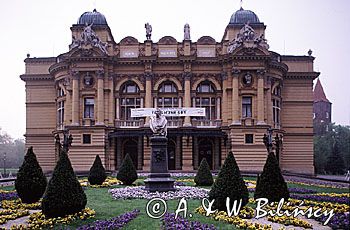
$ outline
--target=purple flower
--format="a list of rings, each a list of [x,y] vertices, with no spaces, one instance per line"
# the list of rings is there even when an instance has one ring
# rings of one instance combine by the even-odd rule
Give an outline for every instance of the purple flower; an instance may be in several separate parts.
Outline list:
[[[296,187],[292,187],[287,189],[290,191],[288,192],[293,193],[307,194],[310,193],[316,193],[317,191],[311,189],[301,188]]]
[[[322,202],[329,202],[345,204],[349,204],[350,202],[350,201],[349,197],[338,197],[324,196],[316,195],[298,194],[291,194],[290,197],[294,199],[302,200],[307,199],[305,200],[310,200]]]
[[[15,191],[11,191],[9,192],[0,192],[0,201],[5,200],[10,200],[17,199],[19,198],[17,192]]]
[[[214,230],[217,228],[213,225],[203,224],[197,221],[190,221],[179,216],[175,219],[175,214],[173,213],[171,214],[167,213],[162,217],[161,221],[162,220],[161,230],[171,230],[175,229],[186,230]]]
[[[109,220],[98,220],[90,224],[82,226],[79,227],[78,230],[93,230],[112,229],[120,229],[123,227],[132,220],[136,218],[140,212],[139,210],[135,209],[135,210],[123,214],[113,218]]]

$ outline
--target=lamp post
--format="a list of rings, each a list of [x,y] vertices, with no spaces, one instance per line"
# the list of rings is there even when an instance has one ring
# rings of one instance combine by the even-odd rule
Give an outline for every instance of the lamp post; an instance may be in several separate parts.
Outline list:
[[[3,161],[4,173],[4,177],[6,174],[6,152],[4,152]]]

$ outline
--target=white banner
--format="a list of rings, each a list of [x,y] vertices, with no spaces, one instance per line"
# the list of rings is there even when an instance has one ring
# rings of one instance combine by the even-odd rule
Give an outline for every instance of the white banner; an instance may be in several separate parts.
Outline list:
[[[184,117],[185,116],[201,116],[201,117],[205,116],[205,108],[160,108],[161,111],[164,116]],[[131,109],[131,117],[143,117],[154,116],[154,112],[157,110],[154,108],[139,108],[135,109]]]

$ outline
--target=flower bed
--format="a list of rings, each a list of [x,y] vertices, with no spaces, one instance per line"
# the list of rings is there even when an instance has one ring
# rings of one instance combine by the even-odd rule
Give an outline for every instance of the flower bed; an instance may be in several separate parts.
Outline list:
[[[290,197],[294,199],[303,200],[310,200],[322,202],[328,202],[344,204],[349,204],[350,202],[350,198],[346,197],[334,197],[322,195],[323,196],[317,195],[316,195],[298,194],[291,194]]]
[[[120,229],[123,227],[132,220],[136,218],[140,212],[139,210],[135,209],[135,210],[123,214],[109,220],[99,220],[87,225],[81,226],[78,228],[76,229],[81,230],[89,230],[116,229]]]
[[[333,229],[350,229],[350,224],[349,219],[350,221],[350,217],[349,213],[337,213],[332,217],[327,225],[331,227]],[[321,222],[325,222],[325,221],[327,217],[321,216],[323,217],[315,218],[316,220]]]
[[[304,220],[299,219],[292,216],[289,217],[285,216],[280,217],[278,216],[268,216],[267,219],[272,222],[279,223],[287,226],[290,225],[296,226],[299,227],[308,228],[312,228],[312,225],[306,221]]]
[[[317,191],[311,189],[303,188],[296,187],[292,187],[287,189],[290,191],[288,192],[292,193],[305,194],[312,193],[316,193]]]
[[[106,187],[110,187],[114,185],[119,185],[123,183],[119,180],[113,177],[107,177],[105,181],[101,184],[103,185],[90,185],[88,179],[80,179],[79,181],[81,186],[84,187],[101,188]]]
[[[41,200],[38,202],[30,204],[22,203],[20,199],[16,199],[14,200],[5,200],[1,201],[1,207],[5,209],[10,209],[14,210],[19,209],[32,209],[30,210],[37,209],[41,209]]]
[[[239,216],[228,216],[226,212],[222,211],[218,211],[214,213],[209,215],[209,216],[215,220],[219,221],[223,221],[233,225],[238,228],[241,229],[245,229],[264,230],[272,230],[272,229],[271,225],[267,225],[258,223],[253,223],[246,221],[248,220],[243,219]],[[200,207],[196,209],[196,213],[198,213],[202,215],[206,215],[206,211],[201,207]],[[243,208],[241,211],[244,210]]]
[[[217,228],[213,225],[203,224],[197,221],[190,221],[179,216],[175,219],[175,214],[173,213],[171,214],[167,213],[161,218],[162,223],[161,228],[163,230],[173,230],[177,229],[192,230],[214,230]]]
[[[148,192],[144,186],[138,186],[134,187],[116,188],[108,190],[112,195],[114,199],[146,199],[161,198],[165,200],[179,199],[183,198],[188,199],[201,199],[207,197],[209,190],[203,188],[199,188],[188,186],[182,186],[176,187],[176,191],[162,192]]]
[[[36,229],[49,228],[53,228],[55,224],[68,224],[78,219],[83,220],[87,219],[92,218],[95,216],[95,211],[91,209],[87,208],[75,214],[66,216],[64,217],[50,218],[46,218],[44,214],[41,211],[39,212],[34,213],[30,215],[28,221],[28,225],[15,225],[11,226],[11,229]]]
[[[5,210],[0,210],[0,224],[4,224],[5,223],[9,220],[13,220],[19,218],[23,216],[25,216],[29,215],[29,211],[27,210],[18,209],[20,210],[3,209]]]
[[[10,191],[0,190],[0,201],[5,200],[10,200],[17,199],[19,198],[17,192],[15,191]]]

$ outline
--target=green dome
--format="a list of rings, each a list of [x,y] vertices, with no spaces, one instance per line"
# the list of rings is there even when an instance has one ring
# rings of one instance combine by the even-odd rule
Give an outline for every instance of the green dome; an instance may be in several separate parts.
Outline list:
[[[232,15],[230,20],[229,24],[245,24],[249,22],[250,24],[259,23],[260,23],[258,16],[252,11],[248,10],[244,10],[242,7]]]
[[[107,25],[107,23],[106,19],[104,15],[96,11],[98,10],[94,9],[93,12],[86,12],[81,15],[78,20],[77,24],[80,25],[90,24],[89,25],[92,23],[95,25]]]

